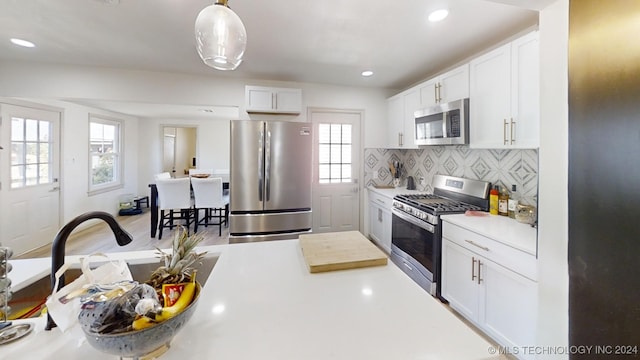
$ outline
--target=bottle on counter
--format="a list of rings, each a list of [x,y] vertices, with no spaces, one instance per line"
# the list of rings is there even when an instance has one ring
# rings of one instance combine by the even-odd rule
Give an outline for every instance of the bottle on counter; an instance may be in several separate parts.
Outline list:
[[[512,183],[511,195],[508,201],[508,216],[511,218],[515,219],[517,210],[517,207],[519,202],[517,198],[516,189],[516,185]]]
[[[506,216],[508,216],[508,208],[509,194],[506,188],[502,187],[499,194],[498,199],[498,211],[499,215]]]
[[[499,196],[498,185],[496,185],[490,190],[489,203],[489,210],[490,214],[494,215],[498,215],[499,200]]]

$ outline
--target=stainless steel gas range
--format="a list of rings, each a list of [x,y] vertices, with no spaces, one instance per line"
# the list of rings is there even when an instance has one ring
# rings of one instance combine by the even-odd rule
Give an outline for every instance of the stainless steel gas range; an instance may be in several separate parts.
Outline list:
[[[434,194],[404,194],[395,196],[393,201],[392,218],[392,233],[391,260],[413,279],[419,285],[432,295],[441,299],[440,294],[441,253],[442,235],[440,215],[462,213],[471,210],[488,211],[489,182],[461,178],[435,174],[432,185],[434,189]]]

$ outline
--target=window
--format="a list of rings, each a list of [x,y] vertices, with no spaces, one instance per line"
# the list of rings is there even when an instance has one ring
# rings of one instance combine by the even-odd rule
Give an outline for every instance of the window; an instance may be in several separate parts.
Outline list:
[[[122,125],[121,121],[90,114],[89,139],[89,194],[113,189],[122,186],[122,148],[121,144],[122,134]]]
[[[53,179],[51,174],[52,164],[53,145],[51,137],[53,125],[50,121],[16,117],[11,117],[11,188],[19,188],[51,183]]]
[[[320,123],[318,128],[319,150],[319,183],[347,183],[352,182],[352,124],[326,124]]]

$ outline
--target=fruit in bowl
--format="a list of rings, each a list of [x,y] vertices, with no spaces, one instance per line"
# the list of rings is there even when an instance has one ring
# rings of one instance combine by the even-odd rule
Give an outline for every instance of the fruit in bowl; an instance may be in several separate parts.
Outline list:
[[[172,253],[166,253],[158,249],[164,265],[155,270],[145,284],[121,284],[129,290],[104,301],[89,300],[84,302],[78,319],[89,343],[95,348],[103,352],[123,357],[140,357],[163,348],[168,348],[172,339],[191,317],[196,308],[202,286],[196,281],[196,273],[192,266],[203,259],[204,253],[197,254],[193,249],[204,238],[198,234],[189,236],[186,230],[179,228],[174,239]],[[96,299],[95,292],[91,298]],[[112,289],[109,294],[115,293]]]

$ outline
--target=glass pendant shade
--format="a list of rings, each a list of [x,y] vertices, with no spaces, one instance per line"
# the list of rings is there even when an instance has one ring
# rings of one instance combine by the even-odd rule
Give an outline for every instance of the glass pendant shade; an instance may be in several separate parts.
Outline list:
[[[240,18],[230,9],[226,5],[226,0],[217,0],[216,3],[205,8],[199,13],[195,23],[195,31],[197,51],[204,63],[209,66],[219,70],[235,70],[241,63],[246,47],[247,37],[245,28]]]

